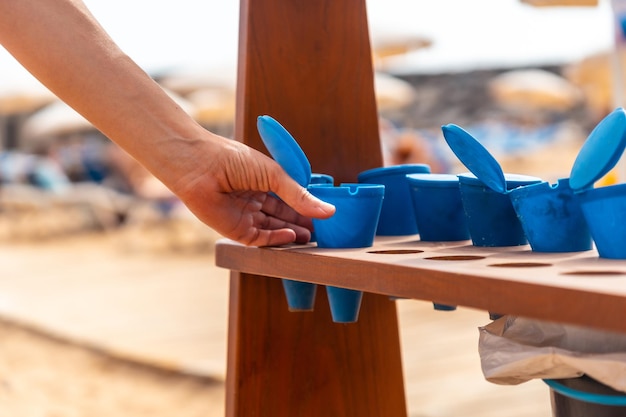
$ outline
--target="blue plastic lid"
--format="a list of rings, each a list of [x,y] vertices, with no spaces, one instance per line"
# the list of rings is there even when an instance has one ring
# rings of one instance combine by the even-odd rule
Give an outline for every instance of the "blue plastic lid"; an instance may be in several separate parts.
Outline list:
[[[312,173],[310,179],[310,184],[334,184],[334,179],[331,175],[318,173]]]
[[[436,187],[440,188],[449,187],[458,187],[459,179],[457,175],[451,174],[443,174],[433,173],[431,174],[425,173],[423,174],[410,174],[406,175],[407,181],[411,184],[420,186],[425,187]]]
[[[569,182],[569,178],[559,178],[555,184],[551,184],[547,181],[543,181],[515,188],[509,191],[511,198],[515,198],[519,199],[548,194],[557,194],[568,193],[571,189]]]
[[[430,173],[430,166],[427,164],[401,164],[395,165],[374,168],[358,173],[358,182],[365,182],[373,177],[378,177],[394,175],[398,175],[421,172],[426,173]]]
[[[626,113],[623,108],[619,107],[612,112],[599,122],[589,135],[578,154],[571,170],[570,179],[570,185],[573,190],[582,190],[593,186],[593,184],[609,172],[618,162],[626,146]]]
[[[503,172],[501,167],[494,157],[471,135],[459,126],[452,124],[441,126],[444,137],[450,148],[465,166],[470,171],[486,185],[493,190],[499,193],[506,193],[507,187]]]
[[[340,197],[347,197],[352,198],[356,196],[364,198],[374,196],[384,196],[385,186],[380,184],[352,183],[342,183],[338,186],[330,186],[323,184],[313,184],[308,187],[310,192],[319,198]]]
[[[528,175],[505,173],[503,176],[505,180],[505,193],[507,192],[506,190],[511,190],[519,187],[542,182],[540,178]],[[479,185],[486,185],[482,179],[477,178],[474,174],[470,173],[462,173],[458,175],[459,181],[466,184]]]
[[[309,185],[311,177],[311,166],[306,156],[299,145],[289,132],[278,122],[270,116],[264,115],[257,118],[257,128],[262,139],[269,152],[277,163],[299,184],[304,187]]]

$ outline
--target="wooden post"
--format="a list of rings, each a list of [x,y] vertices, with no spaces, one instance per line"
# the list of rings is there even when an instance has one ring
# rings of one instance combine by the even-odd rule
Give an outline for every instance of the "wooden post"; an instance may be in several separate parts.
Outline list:
[[[237,139],[266,153],[256,129],[256,118],[266,113],[280,121],[296,138],[311,162],[313,172],[332,174],[337,182],[355,182],[360,171],[382,165],[365,0],[242,0],[241,7],[236,134]],[[358,323],[338,324],[332,322],[324,286],[319,286],[314,312],[304,313],[289,312],[280,279],[233,272],[231,277],[226,412],[228,417],[293,417],[297,416],[386,417],[407,416],[397,318],[395,303],[383,295],[365,294]]]

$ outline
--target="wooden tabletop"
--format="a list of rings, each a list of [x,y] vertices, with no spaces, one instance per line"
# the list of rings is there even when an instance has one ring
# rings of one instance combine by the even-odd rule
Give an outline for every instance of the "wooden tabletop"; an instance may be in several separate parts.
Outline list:
[[[218,266],[245,273],[331,285],[399,297],[434,301],[445,304],[477,308],[496,313],[516,315],[595,327],[607,330],[626,331],[626,321],[622,318],[626,311],[626,260],[600,259],[595,250],[571,253],[533,253],[528,246],[489,248],[473,246],[470,241],[441,243],[421,242],[418,236],[378,237],[372,247],[356,249],[318,249],[315,244],[286,246],[277,248],[259,248],[243,246],[228,240],[218,241],[216,249],[216,262]]]

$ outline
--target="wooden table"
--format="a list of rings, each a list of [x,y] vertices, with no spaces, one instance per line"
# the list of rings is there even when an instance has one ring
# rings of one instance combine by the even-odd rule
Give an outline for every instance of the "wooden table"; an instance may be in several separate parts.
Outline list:
[[[470,307],[495,312],[583,325],[614,331],[626,332],[626,261],[599,259],[596,250],[574,253],[533,253],[528,246],[500,248],[484,248],[472,246],[470,241],[441,243],[421,242],[418,236],[378,237],[373,247],[358,249],[322,249],[313,244],[273,248],[250,248],[225,240],[218,242],[216,256],[218,266],[240,272],[234,275],[245,276],[244,285],[257,287],[248,310],[249,326],[237,321],[240,330],[249,327],[243,347],[235,329],[231,329],[229,342],[247,353],[230,361],[228,370],[241,378],[233,389],[256,384],[255,406],[263,410],[259,415],[366,415],[371,416],[404,415],[399,394],[403,386],[397,342],[394,297],[410,298]],[[365,291],[358,324],[333,324],[323,287],[318,287],[316,304],[314,313],[289,312],[279,279],[271,279],[266,277],[286,278]],[[280,403],[282,396],[295,399],[293,403]],[[276,403],[266,403],[274,393]],[[273,390],[280,385],[282,393]]]
[[[217,265],[242,272],[347,288],[394,297],[424,300],[451,305],[460,305],[489,311],[594,327],[611,331],[626,332],[626,260],[599,259],[596,250],[567,253],[533,253],[528,245],[494,248],[473,246],[470,241],[458,242],[421,242],[418,235],[399,237],[377,237],[373,247],[356,249],[318,249],[314,243],[277,248],[250,248],[225,240],[219,241],[217,247]]]
[[[355,250],[321,250],[313,246],[280,248],[250,248],[224,241],[217,246],[217,264],[232,271],[229,319],[226,414],[230,417],[285,417],[304,416],[331,417],[391,417],[407,415],[396,309],[389,295],[430,300],[505,313],[583,324],[626,332],[626,322],[621,318],[626,311],[626,265],[621,262],[600,262],[594,252],[546,256],[533,255],[526,247],[503,250],[478,249],[469,244],[443,245],[421,243],[415,236],[402,239],[377,239],[374,248]],[[241,0],[241,8],[237,106],[235,138],[266,153],[256,129],[256,118],[264,113],[275,117],[294,135],[309,158],[313,171],[333,175],[337,182],[355,182],[359,172],[382,165],[370,43],[365,0]],[[289,313],[280,281],[272,276],[339,286],[366,291],[357,324],[333,324],[324,290],[318,292],[313,313]]]

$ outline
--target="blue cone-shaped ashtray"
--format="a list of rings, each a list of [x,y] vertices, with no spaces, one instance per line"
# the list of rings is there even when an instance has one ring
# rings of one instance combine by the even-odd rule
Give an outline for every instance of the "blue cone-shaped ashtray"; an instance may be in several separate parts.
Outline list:
[[[421,241],[458,241],[469,240],[470,236],[466,217],[463,209],[458,176],[451,174],[410,174],[406,176],[411,197],[416,221]]]
[[[312,173],[310,179],[310,184],[328,184],[332,185],[334,182],[334,177],[330,175],[326,174],[316,173]]]
[[[310,185],[316,185],[333,186],[334,182],[334,177],[327,174],[316,173],[312,173],[310,180]],[[316,235],[314,230],[311,234],[310,242],[312,243],[317,241]]]
[[[626,259],[626,222],[624,218],[626,211],[626,184],[620,184],[586,190],[575,194],[585,217],[598,253],[601,258],[616,259]]]
[[[513,189],[542,181],[538,178],[529,176],[504,173],[498,162],[480,142],[464,129],[454,124],[449,124],[442,127],[445,140],[455,154],[471,173],[458,175],[462,201],[467,220],[472,243],[476,246],[484,246],[488,247],[524,245],[528,243],[522,226],[509,197],[508,193]]]
[[[626,211],[626,183],[594,188],[594,183],[606,175],[619,161],[626,147],[626,111],[621,107],[616,109],[608,115],[594,128],[583,145],[573,165],[570,177],[570,184],[580,205],[600,258],[621,259],[626,259],[626,223],[623,218]]]
[[[385,199],[383,202],[381,213],[376,232],[377,235],[397,236],[402,235],[410,235],[418,233],[418,228],[416,223],[411,201],[411,197],[407,183],[406,174],[423,173],[430,173],[430,166],[426,164],[403,164],[390,166],[374,168],[359,173],[358,178],[358,183],[381,184],[385,186]]]
[[[433,302],[433,308],[438,311],[453,311],[457,309],[457,307],[455,306],[437,303]]]
[[[329,219],[313,219],[314,233],[311,238],[317,242],[318,247],[327,248],[359,248],[372,246],[380,215],[385,190],[385,186],[380,184],[342,184],[338,187],[333,186],[334,179],[330,175],[312,174],[309,161],[293,136],[277,121],[270,116],[264,115],[257,118],[257,128],[266,147],[272,156],[295,181],[321,200],[333,204],[336,208],[335,214]],[[362,293],[350,290],[342,290],[346,295],[339,297],[333,297],[330,303],[334,318],[340,322],[354,322],[358,314]],[[282,280],[290,308],[299,310],[312,308],[316,288],[314,284],[295,282],[291,280]]]
[[[337,212],[329,219],[312,219],[318,247],[323,248],[360,248],[372,246],[375,237],[386,186],[378,184],[342,184],[335,187],[310,185],[309,190],[312,194],[324,201],[334,204]],[[363,293],[359,291],[326,286],[333,321],[341,323],[351,323],[357,320]]]
[[[282,279],[282,283],[287,300],[289,311],[293,312],[300,311],[313,311],[314,307],[317,286],[316,284],[286,279]]]
[[[333,321],[337,323],[353,323],[357,321],[363,294],[361,291],[354,290],[330,286],[327,286],[326,289]]]
[[[376,184],[341,184],[340,186],[312,185],[308,187],[309,192],[323,201],[333,204],[336,208],[335,214],[327,219],[313,219],[313,225],[318,247],[325,248],[359,248],[372,246],[377,228],[385,191],[385,186]]]
[[[569,184],[569,179],[559,179],[555,185],[550,185],[547,181],[522,187],[509,191],[509,196],[524,230],[529,243],[533,251],[540,252],[573,252],[590,250],[592,246],[592,238],[582,210]]]
[[[514,246],[524,245],[528,243],[521,223],[512,204],[508,194],[495,191],[472,174],[459,174],[459,180],[460,190],[472,242],[474,246],[489,247]],[[539,178],[530,176],[511,174],[505,174],[506,189],[511,190],[515,188],[541,182]]]

